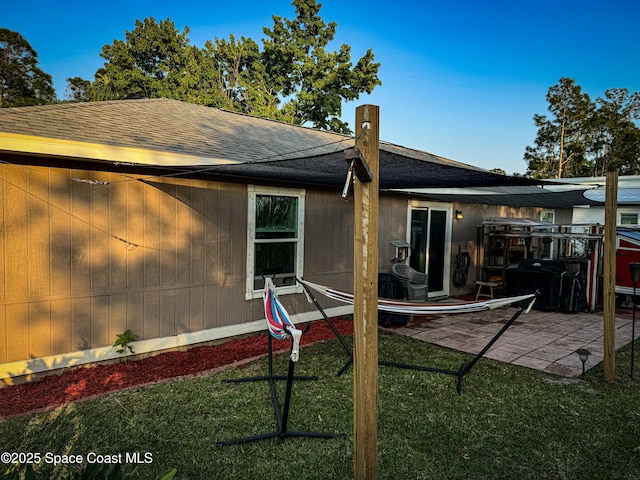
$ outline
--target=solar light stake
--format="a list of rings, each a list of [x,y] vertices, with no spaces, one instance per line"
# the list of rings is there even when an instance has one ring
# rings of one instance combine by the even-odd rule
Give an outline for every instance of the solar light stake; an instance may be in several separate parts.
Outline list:
[[[585,373],[585,365],[591,353],[589,350],[585,349],[578,349],[576,353],[578,354],[580,359],[582,363],[582,375],[586,374]]]
[[[629,267],[633,283],[633,298],[632,303],[633,307],[632,318],[632,330],[631,353],[631,366],[630,377],[633,378],[634,368],[634,354],[635,332],[635,322],[636,300],[636,284],[640,279],[640,263],[634,262],[629,263]]]

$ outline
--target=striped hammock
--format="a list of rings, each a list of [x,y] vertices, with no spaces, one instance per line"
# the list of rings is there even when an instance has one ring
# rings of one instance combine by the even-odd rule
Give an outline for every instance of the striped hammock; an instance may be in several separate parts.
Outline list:
[[[411,302],[396,300],[378,298],[378,309],[381,311],[406,315],[428,315],[461,314],[490,310],[506,306],[521,301],[530,300],[530,303],[525,313],[529,312],[535,302],[535,294],[529,294],[518,296],[505,298],[465,302],[461,303],[429,303]],[[353,304],[354,300],[352,294],[314,283],[303,280],[298,281],[327,297],[344,303]]]
[[[263,295],[265,315],[270,335],[279,340],[283,340],[292,337],[293,341],[291,356],[291,360],[295,362],[299,359],[299,344],[302,333],[302,330],[297,329],[291,320],[288,313],[281,303],[278,296],[275,286],[271,278],[265,278],[264,292]]]

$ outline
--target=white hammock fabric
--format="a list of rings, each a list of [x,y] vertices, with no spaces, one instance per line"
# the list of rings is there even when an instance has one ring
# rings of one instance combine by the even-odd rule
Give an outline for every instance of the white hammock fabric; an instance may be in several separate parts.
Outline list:
[[[457,303],[422,303],[378,298],[378,308],[380,311],[408,315],[429,315],[460,314],[491,310],[506,306],[520,301],[531,300],[530,304],[524,313],[528,313],[535,301],[535,294],[529,294],[514,297]],[[344,303],[353,304],[354,300],[352,294],[314,283],[304,280],[298,280],[303,284],[327,297]]]

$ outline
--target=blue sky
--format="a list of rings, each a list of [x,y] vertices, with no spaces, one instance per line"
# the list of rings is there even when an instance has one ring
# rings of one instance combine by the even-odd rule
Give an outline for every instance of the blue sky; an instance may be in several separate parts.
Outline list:
[[[356,106],[365,103],[380,105],[380,139],[485,168],[501,168],[510,173],[526,171],[523,152],[535,140],[534,114],[546,114],[546,91],[562,77],[571,77],[594,99],[610,88],[627,88],[632,92],[640,91],[637,25],[640,18],[640,3],[636,0],[570,0],[506,1],[500,0],[399,1],[324,0],[320,15],[326,22],[337,21],[336,44],[351,44],[353,63],[371,47],[381,67],[379,74],[383,86],[343,107],[343,119],[353,127]],[[151,16],[160,21],[169,17],[180,31],[188,24],[190,43],[201,47],[207,39],[246,36],[261,44],[263,26],[272,27],[272,14],[294,19],[295,11],[289,0],[247,0],[238,3],[207,0],[81,2],[69,0],[63,3],[40,0],[3,0],[1,27],[20,32],[38,53],[40,68],[52,75],[58,98],[65,97],[66,78],[76,76],[91,79],[104,60],[99,56],[102,46],[125,37],[125,31],[134,29],[135,20]]]

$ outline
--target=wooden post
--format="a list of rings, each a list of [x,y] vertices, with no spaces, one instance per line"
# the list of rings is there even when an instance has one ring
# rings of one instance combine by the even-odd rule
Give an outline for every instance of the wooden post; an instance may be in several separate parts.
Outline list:
[[[379,106],[363,105],[356,108],[356,146],[362,153],[372,174],[373,181],[363,184],[356,176],[354,191],[354,215],[355,219],[354,236],[354,452],[353,460],[355,480],[376,479],[378,474],[377,460],[378,380],[378,332],[377,309],[378,287],[378,224],[379,202]]]
[[[615,288],[616,266],[616,236],[617,216],[618,172],[606,172],[605,209],[604,262],[603,301],[604,323],[604,375],[606,380],[612,380],[616,378],[615,365]]]

